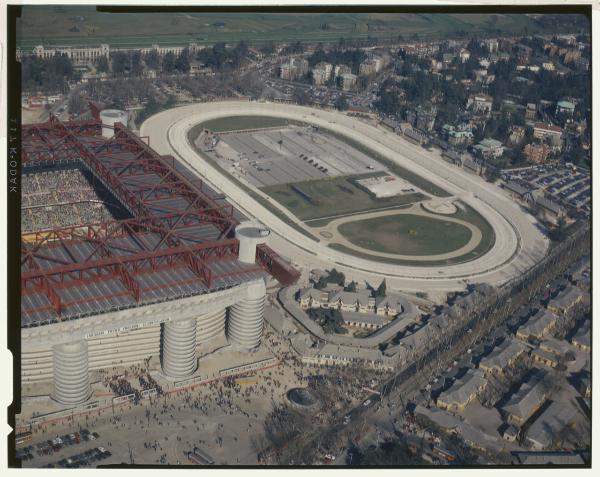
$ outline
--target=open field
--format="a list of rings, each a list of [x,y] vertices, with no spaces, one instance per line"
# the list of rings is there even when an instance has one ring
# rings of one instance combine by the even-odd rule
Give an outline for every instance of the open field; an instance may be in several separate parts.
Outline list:
[[[260,128],[267,128],[280,126],[284,127],[294,123],[284,118],[281,118],[261,116],[234,116],[236,117],[220,118],[210,120],[196,126],[191,130],[190,135],[197,134],[200,129],[206,128],[214,132],[221,132]]]
[[[334,243],[327,245],[332,249],[341,251],[362,258],[384,263],[388,263],[397,265],[416,266],[435,267],[451,265],[463,263],[473,260],[485,254],[492,249],[496,241],[496,237],[493,229],[488,222],[481,215],[468,205],[461,203],[457,213],[452,215],[452,218],[466,221],[477,227],[481,232],[482,236],[478,245],[473,249],[469,253],[455,257],[442,260],[435,260],[429,261],[385,258],[375,255],[361,252],[350,248],[342,244]],[[461,246],[458,245],[450,249],[455,249]],[[404,253],[411,253],[406,248]],[[440,221],[443,221],[443,216],[440,216]],[[444,252],[430,252],[431,254]],[[439,248],[443,243],[437,245]],[[355,222],[347,225],[350,225],[359,222]],[[396,253],[403,253],[401,250]],[[446,235],[442,236],[446,239]],[[371,244],[371,248],[375,249]],[[361,246],[365,245],[357,244]]]
[[[326,12],[304,13],[285,11],[279,7],[278,13],[256,12],[188,12],[126,13],[98,12],[93,6],[75,5],[46,5],[40,6],[26,5],[22,11],[22,17],[17,23],[18,47],[31,48],[41,43],[47,46],[56,45],[86,45],[107,43],[114,47],[138,47],[158,43],[164,46],[182,44],[194,41],[199,44],[212,44],[216,42],[236,42],[242,39],[253,44],[259,44],[271,41],[338,42],[340,38],[353,39],[379,38],[397,40],[400,33],[404,39],[432,39],[453,36],[476,35],[521,34],[527,30],[528,34],[543,33],[541,25],[527,15],[505,14],[488,15],[484,14],[410,13],[330,13]]]
[[[356,221],[342,224],[338,230],[353,244],[376,251],[406,255],[433,255],[451,252],[465,245],[471,237],[471,231],[463,225],[452,222],[414,215],[393,215],[389,216]]]
[[[372,176],[370,174],[300,182],[293,184],[283,184],[265,187],[261,189],[287,208],[300,219],[307,220],[336,216],[393,206],[399,206],[419,201],[425,199],[422,194],[409,194],[383,199],[376,199],[353,183],[352,179],[362,178]],[[309,200],[291,187],[299,189],[312,198]]]

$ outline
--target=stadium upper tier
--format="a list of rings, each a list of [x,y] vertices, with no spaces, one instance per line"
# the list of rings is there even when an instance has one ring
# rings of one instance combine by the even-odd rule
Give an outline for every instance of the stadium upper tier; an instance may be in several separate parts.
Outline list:
[[[268,272],[283,282],[293,281],[298,275],[266,245],[259,245],[255,264],[238,261],[239,242],[234,236],[234,229],[244,216],[182,164],[170,156],[160,156],[142,140],[122,125],[116,124],[111,139],[101,137],[102,125],[99,120],[62,123],[52,115],[47,123],[22,126],[22,170],[35,184],[35,191],[42,195],[61,185],[54,183],[67,174],[48,174],[48,171],[76,168],[84,170],[104,195],[104,199],[123,211],[122,219],[88,223],[89,215],[83,213],[67,221],[70,225],[30,231],[22,234],[21,280],[22,284],[22,327],[29,327],[220,290],[262,277]],[[65,194],[64,201],[73,200],[72,194]]]

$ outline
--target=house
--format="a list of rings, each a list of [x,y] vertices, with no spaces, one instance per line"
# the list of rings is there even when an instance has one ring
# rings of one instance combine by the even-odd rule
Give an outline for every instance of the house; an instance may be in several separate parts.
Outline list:
[[[510,423],[520,427],[543,405],[547,398],[546,391],[544,390],[545,384],[543,381],[547,373],[543,370],[539,370],[532,376],[528,382],[523,383],[517,392],[513,394],[508,402],[502,407],[502,411],[508,423]]]
[[[502,434],[503,439],[510,442],[515,442],[517,439],[519,435],[520,431],[515,425],[509,424],[504,430]]]
[[[535,103],[528,103],[526,106],[525,114],[525,118],[529,120],[532,120],[536,118],[537,112],[537,107]]]
[[[299,301],[302,309],[315,308],[319,308],[323,306],[323,304],[327,303],[327,292],[313,288],[304,288],[299,291]]]
[[[562,134],[562,129],[558,126],[537,122],[534,126],[533,137],[539,139],[544,140],[548,140],[553,147],[557,148],[561,148]]]
[[[484,390],[488,382],[482,371],[470,369],[463,378],[457,379],[449,389],[441,394],[438,398],[436,404],[439,408],[447,410],[451,412],[460,412]]]
[[[523,141],[525,134],[525,128],[522,126],[513,125],[510,130],[509,138],[508,139],[511,144],[516,145],[514,144],[519,144]]]
[[[469,97],[467,103],[466,108],[468,109],[472,108],[473,112],[488,115],[491,113],[493,104],[493,97],[483,94],[477,94]]]
[[[522,343],[515,340],[506,340],[501,345],[497,347],[487,356],[483,358],[479,364],[479,368],[486,373],[502,375],[510,367],[529,349]]]
[[[558,101],[556,106],[555,113],[556,115],[561,114],[565,114],[569,116],[573,116],[575,109],[575,104],[569,101],[563,101],[565,100],[561,101]]]
[[[388,324],[389,320],[381,316],[374,314],[368,314],[357,312],[350,311],[343,314],[344,323],[349,326],[371,330],[376,330],[381,328]]]
[[[504,152],[504,148],[501,142],[497,140],[490,138],[486,138],[480,142],[480,143],[473,147],[474,151],[481,157],[485,159],[496,158],[501,157]]]
[[[568,288],[559,294],[556,298],[551,300],[548,304],[548,309],[554,313],[559,314],[566,314],[576,305],[583,300],[583,294],[579,288],[573,286],[569,286]]]
[[[556,368],[560,363],[560,358],[556,354],[552,353],[540,348],[539,348],[532,351],[531,355],[534,361],[541,364],[548,366],[552,368]]]
[[[587,352],[591,352],[591,345],[590,326],[590,322],[588,319],[580,328],[571,339],[572,344],[581,350]]]
[[[549,71],[551,72],[555,70],[555,66],[553,62],[545,62],[543,63],[542,64],[542,68],[547,71]]]
[[[402,313],[403,309],[400,297],[396,295],[388,294],[383,297],[377,297],[375,300],[375,305],[377,315],[393,316]]]
[[[421,145],[422,144],[426,142],[426,136],[420,132],[414,129],[410,128],[407,128],[403,130],[403,134],[406,139],[415,144]]]
[[[459,152],[449,149],[445,151],[444,151],[442,155],[442,157],[445,161],[458,166],[462,167],[462,156]]]
[[[569,402],[559,401],[554,401],[535,421],[529,428],[526,435],[526,439],[531,446],[537,450],[543,450],[551,446],[553,442],[562,430],[566,427],[571,425],[575,422],[578,412],[576,408]]]
[[[528,162],[536,164],[540,164],[545,162],[550,154],[551,150],[549,146],[545,144],[527,144],[523,150],[524,155]]]
[[[541,339],[549,335],[556,325],[558,318],[555,314],[550,311],[545,309],[541,309],[523,325],[519,327],[516,333],[516,336],[524,341],[528,340],[532,337],[536,339]]]
[[[584,369],[579,372],[575,378],[574,386],[585,399],[591,399],[591,374],[588,369]]]

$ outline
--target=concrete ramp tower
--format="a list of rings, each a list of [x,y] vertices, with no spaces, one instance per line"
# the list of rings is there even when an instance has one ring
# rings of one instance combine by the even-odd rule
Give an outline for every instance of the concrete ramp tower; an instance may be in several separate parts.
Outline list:
[[[231,306],[229,310],[229,314],[227,326],[227,337],[229,342],[245,350],[252,350],[257,348],[260,344],[263,325],[266,288],[264,280],[260,279],[248,286],[246,298]]]

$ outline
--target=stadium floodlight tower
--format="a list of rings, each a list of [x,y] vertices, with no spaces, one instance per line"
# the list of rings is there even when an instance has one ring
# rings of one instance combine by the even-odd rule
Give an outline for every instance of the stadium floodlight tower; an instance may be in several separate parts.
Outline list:
[[[227,337],[229,342],[245,350],[253,350],[259,346],[262,332],[266,290],[265,281],[260,279],[251,284],[247,289],[247,297],[230,307],[227,325]],[[246,263],[254,263],[256,259],[257,245],[266,243],[270,234],[270,230],[260,223],[252,221],[241,222],[236,228],[235,235],[239,242],[239,260]]]

